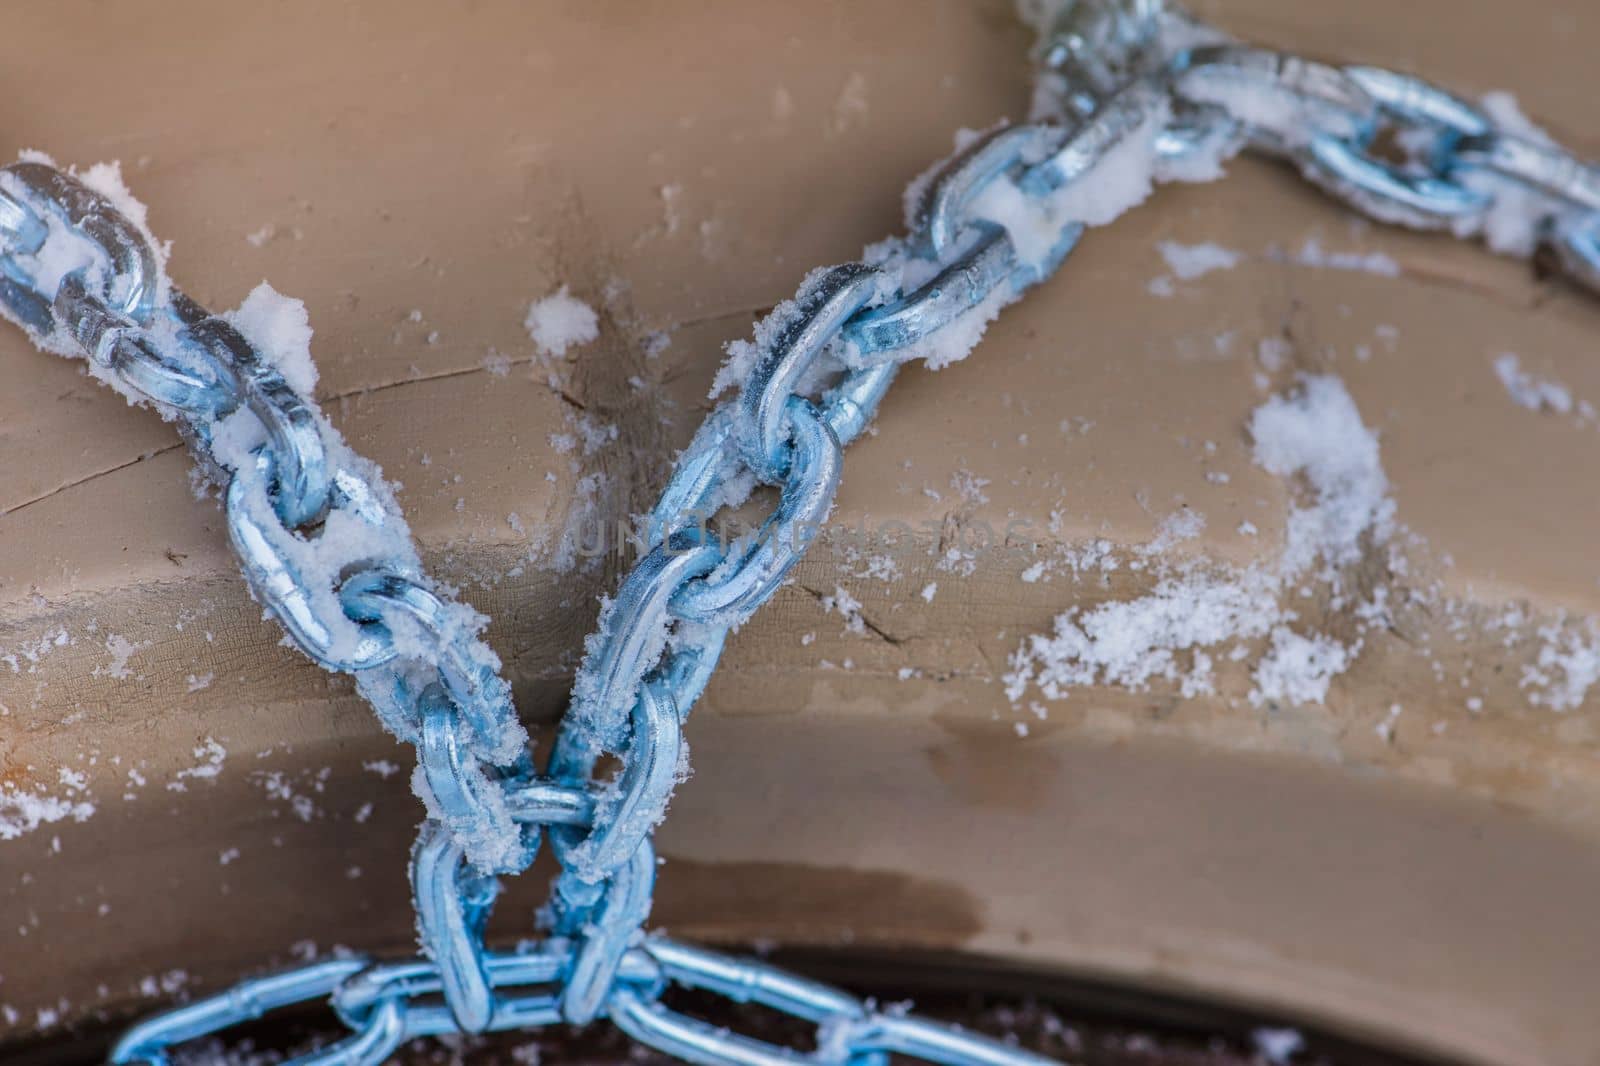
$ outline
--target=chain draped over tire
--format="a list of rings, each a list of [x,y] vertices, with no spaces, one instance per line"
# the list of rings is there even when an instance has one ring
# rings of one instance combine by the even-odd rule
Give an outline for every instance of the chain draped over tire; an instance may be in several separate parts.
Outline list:
[[[203,465],[221,482],[229,535],[254,594],[314,662],[355,676],[387,729],[416,746],[431,808],[412,853],[411,879],[423,957],[395,963],[356,957],[315,962],[158,1015],[130,1029],[111,1053],[114,1063],[166,1063],[168,1049],[298,1003],[325,1001],[350,1034],[296,1062],[378,1064],[410,1038],[608,1020],[635,1039],[691,1063],[884,1066],[891,1054],[937,1063],[1030,1066],[1047,1060],[1002,1043],[873,1005],[772,967],[644,934],[656,869],[651,837],[680,773],[683,723],[714,669],[727,635],[771,598],[823,526],[838,490],[843,448],[865,430],[903,362],[928,356],[974,316],[987,317],[1060,268],[1085,226],[1055,208],[1113,152],[1139,146],[1166,170],[1204,172],[1243,146],[1282,158],[1350,207],[1381,221],[1490,237],[1506,204],[1576,281],[1600,291],[1600,172],[1528,130],[1507,128],[1477,106],[1410,75],[1364,66],[1337,66],[1230,42],[1157,0],[1068,0],[1048,24],[1036,57],[1059,119],[991,129],[938,168],[921,188],[912,234],[881,259],[817,270],[763,328],[738,395],[715,409],[682,454],[647,523],[647,552],[624,579],[583,664],[545,770],[537,771],[496,658],[476,636],[482,621],[424,575],[402,517],[376,471],[349,452],[317,408],[241,331],[171,288],[151,238],[108,198],[51,165],[28,160],[0,170],[0,308],[46,349],[87,358],[93,374],[176,421]],[[561,864],[543,940],[511,952],[489,950],[482,934],[502,876],[525,870],[546,837]],[[698,989],[814,1022],[816,1047],[804,1053],[731,1033],[665,1007],[659,998],[670,985]],[[723,545],[706,522],[756,484],[777,490],[772,511],[756,534]],[[614,781],[592,780],[606,754],[622,767]]]

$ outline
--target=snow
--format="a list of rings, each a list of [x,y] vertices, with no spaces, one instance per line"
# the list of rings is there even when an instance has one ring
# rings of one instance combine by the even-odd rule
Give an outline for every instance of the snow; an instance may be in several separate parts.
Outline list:
[[[802,281],[794,298],[780,302],[762,319],[755,324],[751,340],[734,340],[726,346],[727,358],[716,374],[708,394],[708,399],[716,399],[724,393],[741,387],[763,352],[771,348],[785,329],[798,320],[809,297],[813,295],[822,279],[828,274],[829,268],[816,268],[809,272]]]
[[[1173,274],[1180,280],[1192,280],[1216,271],[1231,269],[1244,259],[1243,254],[1212,242],[1188,244],[1168,240],[1159,242],[1157,247]]]
[[[1156,179],[1156,137],[1170,119],[1169,105],[1163,99],[1150,109],[1140,126],[1111,149],[1088,172],[1063,186],[1047,199],[1047,212],[1056,220],[1055,231],[1072,221],[1091,226],[1106,225],[1146,200],[1153,191]],[[1018,246],[1024,262],[1037,263],[1055,242],[1055,233],[1049,233],[1050,245],[1036,244],[1037,253],[1031,254],[1023,244]]]
[[[865,77],[859,72],[852,72],[848,77],[833,105],[832,115],[826,129],[829,136],[838,136],[865,123],[869,109],[868,100],[868,87]]]
[[[279,293],[264,280],[252,290],[238,308],[223,315],[280,373],[293,390],[302,397],[313,396],[318,380],[318,372],[309,351],[313,333],[306,307],[302,301]]]
[[[51,795],[38,788],[28,792],[12,782],[0,783],[0,841],[13,840],[32,832],[43,825],[69,820],[80,823],[87,820],[96,812],[95,804],[88,798],[84,776],[64,766],[58,773],[62,795]]]
[[[1468,169],[1463,173],[1462,184],[1491,195],[1491,207],[1481,218],[1470,216],[1464,218],[1455,226],[1458,236],[1481,235],[1492,251],[1518,257],[1530,257],[1538,246],[1543,222],[1561,207],[1531,186],[1519,182],[1499,180],[1489,175],[1479,175]],[[1486,94],[1479,101],[1480,106],[1498,129],[1536,144],[1549,146],[1556,144],[1548,133],[1534,123],[1522,112],[1515,96],[1508,92],[1499,91]]]
[[[1178,75],[1176,83],[1182,96],[1190,101],[1217,106],[1244,125],[1268,131],[1280,138],[1284,148],[1296,148],[1305,145],[1314,133],[1327,129],[1330,105],[1313,94],[1274,91],[1264,81],[1222,65],[1195,65]]]
[[[59,648],[68,647],[75,642],[66,629],[58,626],[50,629],[38,637],[31,640],[24,640],[0,656],[0,660],[10,667],[13,673],[35,673],[42,660]]]
[[[1311,483],[1319,505],[1291,510],[1283,570],[1299,574],[1320,554],[1339,567],[1357,561],[1362,536],[1372,530],[1380,539],[1387,539],[1394,504],[1387,498],[1388,484],[1380,463],[1378,440],[1364,425],[1353,401],[1338,378],[1323,376],[1305,378],[1300,389],[1287,396],[1275,396],[1255,411],[1248,428],[1255,441],[1254,460],[1267,471],[1283,478],[1302,473]]]
[[[1360,638],[1350,644],[1310,630],[1285,602],[1290,594],[1312,581],[1336,594],[1344,590],[1343,570],[1359,562],[1365,548],[1385,544],[1393,534],[1393,510],[1375,436],[1363,423],[1352,399],[1336,377],[1305,377],[1291,393],[1272,397],[1254,412],[1249,425],[1257,465],[1309,490],[1310,502],[1290,505],[1282,551],[1276,561],[1240,568],[1170,557],[1173,548],[1199,535],[1205,516],[1187,508],[1163,520],[1151,542],[1133,552],[1153,571],[1154,586],[1135,598],[1070,608],[1055,618],[1051,633],[1029,635],[1013,653],[1003,680],[1008,698],[1017,704],[1033,686],[1048,700],[1064,699],[1074,686],[1109,685],[1142,691],[1158,680],[1176,685],[1184,697],[1216,693],[1215,664],[1220,645],[1230,645],[1229,662],[1250,659],[1250,703],[1322,703],[1332,680],[1348,668],[1360,651]],[[1386,618],[1382,588],[1353,609],[1364,626],[1380,627]],[[1095,556],[1099,568],[1115,562],[1101,552]],[[1241,642],[1257,642],[1260,650],[1252,652]]]
[[[294,816],[301,821],[308,823],[323,814],[314,797],[325,792],[326,784],[331,772],[331,768],[324,768],[318,771],[302,770],[295,774],[282,770],[262,771],[252,771],[250,777],[272,799],[286,803]],[[297,788],[295,778],[299,780],[301,787]]]
[[[1073,224],[1101,227],[1147,199],[1156,183],[1156,138],[1170,117],[1170,107],[1164,99],[1152,101],[1136,128],[1120,139],[1092,167],[1042,198],[1027,194],[1013,181],[1003,178],[991,182],[973,199],[970,209],[974,216],[1001,225],[1006,231],[1022,263],[1037,267],[1045,263],[1066,229]]]
[[[599,335],[597,314],[592,307],[571,295],[568,285],[563,284],[556,292],[532,303],[523,324],[540,352],[559,357],[564,356],[570,348],[578,347],[595,341]]]
[[[651,360],[657,359],[672,345],[672,334],[665,330],[656,330],[645,334],[642,344],[643,353],[645,358]]]
[[[1275,373],[1282,369],[1294,355],[1293,347],[1287,339],[1278,335],[1271,335],[1260,339],[1257,345],[1257,361],[1268,373]]]
[[[1314,268],[1367,273],[1390,278],[1399,277],[1402,272],[1399,263],[1387,254],[1379,252],[1366,253],[1329,251],[1324,249],[1319,239],[1311,237],[1304,242],[1299,249],[1287,257],[1289,261],[1299,265]]]
[[[1542,643],[1533,662],[1524,666],[1519,687],[1531,690],[1528,699],[1531,704],[1557,711],[1573,710],[1581,706],[1588,691],[1600,678],[1600,626],[1592,619],[1576,626],[1565,624],[1563,620],[1539,627],[1538,635]]]
[[[1186,671],[1177,653],[1210,646],[1229,639],[1264,635],[1278,617],[1269,582],[1259,579],[1248,582],[1190,574],[1161,579],[1152,591],[1133,601],[1106,603],[1086,612],[1075,608],[1057,617],[1050,637],[1031,636],[1012,658],[1012,670],[1005,678],[1007,697],[1015,704],[1032,684],[1049,700],[1065,699],[1070,687],[1103,684],[1144,690],[1154,678],[1180,683],[1186,696],[1213,691],[1210,665],[1196,663]]]
[[[975,348],[985,334],[988,326],[1004,308],[1017,300],[1020,296],[1007,285],[998,285],[983,300],[940,330],[906,347],[907,358],[912,360],[921,359],[928,370],[938,370],[963,359]]]
[[[1519,356],[1508,352],[1495,357],[1493,370],[1509,397],[1519,406],[1531,411],[1568,415],[1577,412],[1582,420],[1595,421],[1596,410],[1586,401],[1576,400],[1570,388],[1558,381],[1537,378],[1523,370]]]
[[[1140,551],[1142,555],[1153,555],[1163,553],[1181,543],[1199,538],[1206,527],[1206,520],[1203,514],[1192,509],[1183,509],[1165,518],[1159,523],[1156,536],[1152,542]]]
[[[128,664],[133,655],[145,645],[132,642],[120,634],[112,634],[106,639],[105,646],[111,657],[110,663],[102,669],[104,673],[115,679],[126,679],[131,676]]]
[[[567,518],[552,548],[549,544],[547,535],[543,533],[531,549],[531,553],[548,553],[540,564],[542,568],[560,573],[570,573],[582,566],[588,570],[601,565],[609,547],[605,538],[606,511],[603,505],[604,494],[611,486],[610,478],[602,470],[579,476],[574,486]]]
[[[180,792],[186,791],[186,780],[210,779],[218,777],[225,762],[227,751],[220,743],[210,736],[206,736],[193,750],[192,754],[197,761],[195,766],[178,770],[167,786],[168,790]]]
[[[1253,1030],[1251,1036],[1257,1050],[1270,1066],[1289,1066],[1294,1057],[1305,1049],[1305,1040],[1297,1029],[1264,1027]]]
[[[1375,725],[1374,732],[1386,743],[1393,743],[1397,721],[1403,710],[1402,706],[1397,703],[1391,705],[1385,718]],[[1468,700],[1470,710],[1473,701]]]
[[[847,590],[837,585],[832,596],[822,596],[820,602],[824,610],[829,613],[838,612],[844,620],[846,631],[856,635],[864,635],[866,631],[865,621],[862,614],[862,603]]]
[[[1270,702],[1284,702],[1292,704],[1323,703],[1331,680],[1346,669],[1360,649],[1347,647],[1325,636],[1317,635],[1308,637],[1294,632],[1284,625],[1273,629],[1270,651],[1257,665],[1254,672],[1255,689],[1250,693],[1251,703],[1260,705]]]

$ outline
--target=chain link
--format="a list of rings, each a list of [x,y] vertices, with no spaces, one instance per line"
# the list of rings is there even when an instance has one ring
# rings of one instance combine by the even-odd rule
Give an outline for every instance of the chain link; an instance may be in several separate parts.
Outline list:
[[[0,169],[0,308],[48,350],[87,357],[94,374],[177,420],[203,461],[224,483],[228,531],[252,589],[307,655],[330,670],[352,673],[388,729],[417,747],[430,814],[413,849],[410,874],[424,956],[403,963],[341,958],[254,980],[136,1025],[115,1047],[114,1063],[165,1063],[168,1049],[297,1004],[326,1000],[350,1035],[295,1062],[374,1064],[414,1037],[609,1020],[636,1040],[693,1063],[883,1066],[893,1054],[938,1063],[1026,1066],[1047,1061],[999,1042],[868,1005],[844,993],[763,965],[644,935],[656,869],[651,838],[684,767],[683,723],[713,671],[727,636],[777,591],[821,528],[837,493],[843,448],[865,430],[903,361],[934,356],[946,336],[970,330],[1061,266],[1085,228],[1058,204],[1115,152],[1140,147],[1174,175],[1206,176],[1242,143],[1292,162],[1314,183],[1374,219],[1485,237],[1498,249],[1525,253],[1544,243],[1576,280],[1600,291],[1600,173],[1534,131],[1497,122],[1483,109],[1415,77],[1368,66],[1339,66],[1234,43],[1158,0],[1023,0],[1041,34],[1042,121],[989,130],[935,170],[916,198],[911,237],[880,246],[869,261],[819,270],[759,328],[739,395],[715,408],[682,455],[646,525],[647,552],[623,581],[587,651],[543,776],[537,776],[496,658],[476,637],[481,620],[426,580],[399,511],[375,470],[349,453],[316,408],[237,330],[170,288],[150,235],[78,179],[33,160]],[[524,870],[546,836],[560,864],[541,940],[509,954],[487,950],[482,934],[499,888],[494,875]],[[664,1007],[659,998],[669,986],[698,989],[814,1022],[817,1046],[804,1053],[735,1034]],[[761,485],[777,490],[774,509],[756,531],[725,545],[709,523]],[[621,766],[613,781],[592,780],[606,754]],[[1507,211],[1526,233],[1501,233]]]

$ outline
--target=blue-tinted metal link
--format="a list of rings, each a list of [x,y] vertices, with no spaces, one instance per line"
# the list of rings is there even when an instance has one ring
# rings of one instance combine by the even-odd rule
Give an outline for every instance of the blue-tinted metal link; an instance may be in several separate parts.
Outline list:
[[[758,359],[739,398],[737,436],[746,462],[761,480],[769,484],[782,484],[788,469],[789,453],[785,445],[790,433],[787,423],[793,411],[790,404],[807,372],[844,323],[874,296],[879,282],[878,272],[861,264],[845,264],[826,271],[797,300],[797,309],[774,342]]]
[[[167,1049],[261,1017],[270,1012],[295,1005],[323,1000],[344,983],[370,966],[367,959],[356,957],[316,962],[296,970],[241,982],[221,995],[179,1007],[149,1019],[127,1030],[114,1046],[108,1058],[114,1064],[143,1063],[165,1066]]]
[[[561,828],[553,831],[558,853],[568,871],[583,882],[595,883],[611,876],[648,837],[666,805],[680,769],[681,715],[670,691],[658,681],[648,681],[640,687],[634,704],[628,744],[622,752],[624,767],[618,784],[616,801],[596,812],[594,831],[586,837]],[[582,785],[591,776],[598,751],[569,743],[559,748],[552,759],[552,776],[563,782]]]
[[[153,317],[160,276],[156,255],[136,226],[103,197],[69,175],[41,162],[20,162],[0,169],[0,189],[6,192],[8,201],[22,210],[5,212],[16,225],[6,236],[16,235],[17,244],[9,242],[0,258],[6,272],[21,285],[33,289],[29,305],[10,308],[31,327],[47,334],[55,324],[49,310],[56,294],[38,291],[37,279],[17,261],[17,256],[37,253],[49,237],[48,216],[98,252],[95,266],[102,279],[95,294],[105,311],[124,316],[137,325],[148,325]]]
[[[1368,155],[1365,147],[1329,137],[1317,137],[1310,142],[1305,158],[1308,176],[1317,184],[1381,220],[1422,228],[1443,228],[1458,219],[1481,214],[1490,205],[1489,197],[1447,179],[1424,173],[1415,175]]]
[[[739,416],[736,404],[724,403],[713,410],[703,422],[688,446],[682,453],[647,522],[648,544],[654,549],[675,533],[703,525],[710,516],[712,500],[734,479],[746,471],[734,441]]]
[[[110,372],[146,399],[198,420],[214,418],[231,411],[237,402],[233,383],[221,375],[217,366],[181,360],[160,351],[144,329],[126,315],[106,309],[103,301],[89,292],[85,272],[80,270],[63,277],[51,306],[54,319],[79,345],[91,363]]]
[[[1372,155],[1371,145],[1382,124],[1376,124],[1359,137],[1339,137],[1320,132],[1310,143],[1304,163],[1309,177],[1377,218],[1425,228],[1449,225],[1462,218],[1481,214],[1489,205],[1488,195],[1454,181],[1447,172],[1461,138],[1484,135],[1491,123],[1476,107],[1445,91],[1413,77],[1379,68],[1358,66],[1343,68],[1343,74],[1374,100],[1387,123],[1430,134],[1434,146],[1420,168],[1394,163]]]
[[[1575,279],[1594,291],[1600,292],[1600,214],[1591,213],[1574,222],[1558,227],[1551,226],[1547,239],[1556,252],[1563,269]]]
[[[811,1022],[820,1023],[839,1017],[848,1017],[860,1012],[861,1005],[854,997],[828,986],[752,960],[737,958],[659,938],[651,938],[643,944],[644,951],[659,965],[662,976],[678,986],[708,991],[736,1003],[756,1003]]]
[[[457,1029],[464,1032],[483,1032],[490,1024],[495,1006],[483,955],[483,931],[497,892],[493,879],[475,873],[466,866],[461,846],[439,822],[428,820],[422,828],[411,854],[410,877],[417,910],[419,934],[425,951],[437,966],[442,992]]]
[[[663,977],[678,986],[709,991],[737,1003],[755,1003],[821,1026],[816,1052],[805,1053],[735,1034],[669,1009],[624,987],[613,998],[610,1017],[633,1038],[683,1060],[717,1066],[795,1066],[801,1064],[836,1066],[877,1066],[894,1054],[952,1066],[1042,1066],[1053,1061],[975,1033],[901,1014],[881,1012],[833,988],[756,963],[660,939],[650,939],[642,947],[660,966]]]
[[[316,418],[307,402],[292,390],[282,376],[228,321],[209,315],[181,294],[174,294],[174,312],[188,325],[179,340],[200,349],[212,364],[230,373],[233,403],[215,410],[218,415],[231,412],[240,398],[265,428],[272,454],[276,457],[273,507],[286,528],[295,529],[319,521],[330,507],[333,475]]]
[[[1013,243],[1001,226],[973,216],[973,201],[996,180],[1011,180],[1022,174],[1026,166],[1058,150],[1065,136],[1060,129],[1037,125],[998,128],[973,143],[937,171],[924,190],[916,212],[918,231],[907,247],[916,254],[943,264],[934,276],[911,292],[857,313],[843,326],[843,356],[848,365],[860,369],[897,363],[926,354],[919,346],[1001,290],[1011,298],[1055,268],[1082,232],[1082,226],[1066,226],[1056,251],[1045,265],[1020,263]],[[841,435],[841,444],[857,435],[870,419],[870,409],[856,403],[854,412],[842,410],[828,421]],[[887,386],[887,380],[864,379],[841,388],[858,389],[863,397]]]
[[[1576,158],[1558,146],[1536,142],[1517,135],[1492,132],[1463,139],[1452,154],[1455,171],[1487,174],[1550,198],[1563,208],[1586,212],[1600,212],[1600,171]]]
[[[585,662],[575,699],[583,704],[583,714],[568,716],[559,731],[551,766],[552,776],[564,780],[586,779],[599,753],[618,744],[623,719],[636,704],[644,677],[658,658],[671,620],[667,603],[689,581],[709,574],[723,558],[717,544],[699,544],[681,533],[647,553],[626,576],[607,615],[613,627],[598,652]]]
[[[999,286],[1009,284],[1018,268],[1016,250],[1003,228],[989,223],[976,223],[982,230],[970,249],[923,286],[896,301],[867,310],[850,321],[843,332],[849,346],[847,360],[853,366],[865,367],[901,361],[907,352],[986,299]]]
[[[368,670],[392,661],[397,655],[391,635],[377,623],[358,624],[359,636],[348,649],[339,647],[329,616],[315,600],[315,590],[306,584],[295,560],[300,555],[295,534],[281,527],[272,512],[269,487],[274,481],[271,453],[261,452],[254,466],[235,471],[225,496],[229,536],[249,583],[262,603],[269,608],[302,650],[324,667],[345,672]],[[341,610],[338,622],[348,623]]]
[[[842,446],[848,446],[863,432],[874,416],[879,404],[891,385],[900,365],[891,361],[875,366],[851,371],[825,395],[822,407],[823,418]]]
[[[1220,107],[1245,125],[1255,146],[1274,153],[1288,155],[1317,135],[1343,140],[1360,139],[1370,134],[1379,122],[1378,102],[1339,67],[1267,49],[1230,43],[1198,46],[1171,60],[1170,90],[1177,99],[1199,107]]]
[[[859,1026],[851,1027],[843,1041],[855,1053],[883,1053],[909,1057],[946,1066],[1044,1066],[1052,1060],[962,1029],[911,1016],[877,1012]]]
[[[351,1036],[330,1046],[285,1060],[284,1066],[366,1066],[387,1061],[408,1037],[406,1005],[396,1000],[386,1000],[376,1006],[363,1026]]]
[[[1052,127],[1025,125],[1000,127],[977,141],[943,168],[928,185],[917,212],[917,229],[925,237],[928,253],[935,257],[942,255],[954,245],[971,219],[970,209],[973,199],[992,182],[1007,172],[1019,168],[1028,156],[1043,156],[1061,140],[1061,131]]]
[[[791,396],[787,403],[788,420],[792,428],[792,453],[779,507],[728,570],[688,582],[672,596],[668,606],[675,618],[690,622],[731,626],[741,623],[775,591],[821,529],[837,491],[842,457],[839,442],[809,401]]]
[[[449,606],[436,594],[406,574],[372,568],[347,578],[340,586],[339,598],[348,619],[365,627],[382,625],[392,643],[394,627],[404,626],[427,647],[427,659],[437,668],[439,679],[473,736],[477,751],[503,761],[507,753],[498,751],[508,723],[516,720],[508,685],[489,664],[474,656],[475,634],[463,631],[460,623],[451,618]]]
[[[1191,160],[1207,160],[1209,170],[1233,155],[1247,138],[1243,124],[1219,109],[1183,107],[1175,99],[1173,119],[1156,135],[1155,151],[1162,164],[1168,168],[1179,167]]]
[[[1112,98],[1095,114],[1094,118],[1077,129],[1046,157],[1028,166],[1018,183],[1024,193],[1040,199],[1081,178],[1118,146],[1141,129],[1147,127],[1157,110],[1166,106],[1167,98],[1161,86],[1141,82],[1130,86]]]
[[[1414,76],[1376,67],[1355,65],[1342,68],[1343,74],[1363,90],[1392,118],[1412,125],[1437,128],[1457,137],[1481,136],[1492,131],[1492,124],[1479,108],[1457,96]]]
[[[1051,23],[1043,28],[1034,54],[1041,71],[1055,78],[1064,95],[1065,111],[1081,119],[1091,117],[1104,99],[1112,95],[1143,72],[1156,45],[1166,7],[1164,0],[1067,0],[1056,7]]]
[[[1263,49],[1220,44],[1194,49],[1174,63],[1173,90],[1190,103],[1223,107],[1245,124],[1256,146],[1295,161],[1313,182],[1376,219],[1422,228],[1443,228],[1482,214],[1489,207],[1489,197],[1452,179],[1448,173],[1455,144],[1465,137],[1481,136],[1490,124],[1474,105],[1416,78],[1375,67],[1337,67]],[[1395,163],[1372,152],[1376,136],[1389,127],[1428,134],[1435,147],[1428,160]]]
[[[507,789],[506,801],[514,819],[536,829],[541,826],[587,826],[592,824],[594,815],[594,797],[585,789],[571,787],[552,780],[538,779],[514,784]]]
[[[662,682],[673,694],[680,716],[685,716],[700,697],[718,662],[729,632],[728,627],[714,626],[690,627],[679,624],[674,634],[671,648],[658,673]]]
[[[656,863],[653,845],[646,834],[624,864],[615,870],[595,901],[589,900],[593,888],[568,872],[557,880],[555,905],[566,913],[556,930],[557,934],[580,939],[561,997],[561,1013],[566,1022],[583,1025],[604,1013],[609,999],[618,992],[617,977],[628,950],[641,935],[640,928],[648,918],[652,902]]]

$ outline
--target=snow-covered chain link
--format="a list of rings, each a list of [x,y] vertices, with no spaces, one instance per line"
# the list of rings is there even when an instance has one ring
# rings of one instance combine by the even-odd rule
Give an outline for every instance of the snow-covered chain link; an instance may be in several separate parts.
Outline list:
[[[229,535],[255,597],[279,620],[300,650],[326,668],[354,674],[389,728],[407,740],[427,737],[430,708],[442,709],[436,726],[452,756],[448,775],[423,762],[441,816],[463,848],[487,866],[520,870],[523,856],[501,843],[514,825],[502,805],[463,806],[445,799],[472,789],[488,791],[488,773],[515,769],[523,758],[525,739],[494,653],[477,639],[478,615],[447,597],[424,575],[403,519],[377,469],[350,453],[310,398],[292,388],[279,366],[226,317],[212,315],[167,282],[154,241],[108,197],[45,162],[27,160],[0,170],[0,308],[44,348],[87,359],[91,372],[135,402],[149,403],[178,425],[205,469],[222,485]]]
[[[647,551],[601,614],[543,777],[535,774],[496,659],[476,638],[479,620],[427,582],[382,478],[346,450],[317,410],[228,320],[211,316],[167,285],[150,236],[106,199],[49,165],[28,161],[0,171],[0,306],[48,349],[87,356],[95,374],[173,417],[224,484],[230,533],[252,588],[306,653],[328,668],[354,673],[388,729],[416,745],[430,811],[412,855],[411,876],[424,957],[399,963],[339,958],[253,981],[139,1024],[113,1050],[114,1062],[165,1062],[167,1049],[296,1004],[325,999],[352,1035],[297,1062],[378,1063],[412,1037],[609,1020],[639,1041],[693,1063],[881,1065],[893,1054],[930,1062],[1024,1066],[1046,1060],[954,1028],[877,1010],[846,994],[765,966],[644,935],[656,870],[651,838],[685,763],[682,723],[712,673],[726,638],[778,589],[826,520],[838,486],[842,449],[867,427],[901,363],[922,357],[935,365],[964,355],[999,309],[1057,269],[1088,225],[1108,221],[1139,196],[1108,210],[1085,193],[1119,158],[1141,158],[1162,180],[1210,180],[1226,156],[1247,145],[1289,160],[1318,185],[1377,220],[1484,236],[1495,249],[1524,254],[1548,246],[1575,279],[1600,290],[1600,174],[1544,137],[1411,76],[1369,67],[1338,67],[1233,43],[1156,0],[1024,0],[1023,9],[1041,31],[1041,121],[988,130],[913,186],[910,237],[874,247],[864,261],[814,272],[732,360],[737,396],[715,408],[682,456],[646,526]],[[500,874],[525,869],[546,834],[561,864],[542,942],[508,953],[488,951],[482,938]],[[816,1023],[816,1048],[805,1053],[745,1038],[668,1009],[659,998],[669,986],[698,988]],[[723,544],[709,522],[760,484],[778,490],[774,510],[756,533]],[[389,545],[389,554],[338,557],[342,542]],[[592,774],[608,753],[621,767],[616,780],[596,784]],[[340,523],[382,535],[330,537]]]

